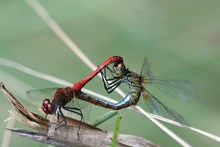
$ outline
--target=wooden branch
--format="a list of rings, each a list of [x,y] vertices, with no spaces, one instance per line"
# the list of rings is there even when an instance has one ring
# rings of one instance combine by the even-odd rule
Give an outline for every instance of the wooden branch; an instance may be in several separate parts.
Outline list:
[[[102,147],[111,146],[112,137],[112,133],[107,132],[103,131],[103,132],[92,131],[88,129],[84,130],[78,138],[75,131],[79,128],[69,126],[65,126],[55,131],[57,132],[53,134],[56,136],[48,136],[45,134],[39,132],[35,132],[19,129],[6,129],[13,132],[17,134],[18,135],[40,142],[47,144],[55,145],[56,146],[61,147],[66,146],[64,147],[73,146],[82,146],[91,147],[95,146]],[[120,134],[118,138],[118,147],[131,147],[135,146],[142,147],[157,147],[157,145],[156,145],[151,142],[150,142],[143,138],[130,135]],[[89,134],[84,134],[87,133]]]
[[[50,120],[47,119],[27,109],[4,87],[3,83],[0,83],[0,88],[15,108],[16,111],[21,115],[27,119],[25,120],[17,116],[16,117],[17,120],[34,129],[39,130],[36,132],[20,129],[14,129],[6,128],[9,130],[17,134],[30,139],[48,144],[62,147],[63,146],[84,146],[89,147],[96,146],[103,147],[110,146],[112,141],[113,136],[113,132],[104,131],[83,122],[76,120],[72,118],[66,117],[67,125],[60,126],[61,124],[50,123],[53,122],[57,122],[55,115],[50,117]],[[128,147],[132,146],[147,147],[153,147],[158,146],[144,138],[131,135],[120,134],[117,139],[119,147]]]

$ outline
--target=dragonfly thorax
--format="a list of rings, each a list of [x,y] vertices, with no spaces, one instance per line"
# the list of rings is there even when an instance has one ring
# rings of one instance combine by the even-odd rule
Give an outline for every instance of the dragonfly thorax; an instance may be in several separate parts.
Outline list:
[[[68,87],[64,88],[58,88],[55,93],[52,101],[48,100],[50,99],[45,99],[42,104],[41,109],[47,114],[54,114],[56,110],[54,110],[58,107],[63,107],[72,100],[75,94],[75,92],[72,88]]]
[[[128,70],[127,74],[122,77],[122,82],[126,84],[129,88],[134,90],[137,91],[142,91],[143,88],[144,90],[143,81],[143,77],[139,74],[135,72],[131,71]]]
[[[68,103],[73,99],[75,95],[75,91],[70,87],[65,87],[67,88],[58,88],[55,93],[53,99],[52,103],[57,104],[62,107],[66,105]]]

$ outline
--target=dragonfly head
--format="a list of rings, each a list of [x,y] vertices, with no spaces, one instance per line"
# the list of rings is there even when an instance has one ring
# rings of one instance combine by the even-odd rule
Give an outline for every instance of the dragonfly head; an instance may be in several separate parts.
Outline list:
[[[115,63],[113,67],[114,70],[117,75],[121,76],[126,74],[126,68],[123,62],[117,62],[119,63]]]
[[[53,114],[54,112],[55,107],[53,103],[51,103],[49,99],[44,99],[43,103],[42,104],[41,109],[45,112],[43,113],[49,114]]]

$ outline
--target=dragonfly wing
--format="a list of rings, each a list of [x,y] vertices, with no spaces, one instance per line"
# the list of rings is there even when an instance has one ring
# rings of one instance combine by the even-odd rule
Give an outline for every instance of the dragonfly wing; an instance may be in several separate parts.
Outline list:
[[[185,100],[192,98],[194,94],[194,90],[190,82],[189,82],[185,80],[162,80],[158,79],[154,78],[156,79],[152,79],[150,84],[149,87],[151,87],[155,88],[160,91],[166,94],[170,97],[174,99]]]
[[[141,74],[139,74],[147,80],[151,79],[152,75],[152,73],[150,69],[150,65],[146,57],[145,57],[141,70]]]
[[[145,58],[141,70],[141,77],[144,77],[144,84],[150,84],[146,86],[152,87],[159,90],[160,91],[166,94],[172,98],[177,99],[184,100],[192,98],[194,94],[194,89],[190,83],[191,82],[189,82],[185,80],[162,80],[158,78],[155,78],[152,73],[150,69],[150,65],[147,60],[147,58]]]
[[[41,101],[42,103],[45,98],[49,98],[52,99],[55,92],[58,88],[43,88],[45,89],[40,89],[28,90],[26,93],[28,99],[34,102],[35,101],[39,101],[37,102]]]
[[[166,106],[155,97],[152,95],[150,95],[149,99],[147,101],[149,105],[150,109],[151,112],[157,115],[173,120],[178,122],[182,124],[188,125],[187,121],[179,114],[170,108]]]
[[[27,107],[30,107],[32,109],[36,109],[36,112],[41,115],[42,114],[41,107],[43,100],[47,98],[48,99],[52,100],[53,97],[55,92],[58,89],[56,88],[46,88],[42,89],[35,89],[26,91],[27,101]],[[38,111],[39,110],[41,111]]]
[[[90,114],[92,105],[85,101],[79,100],[81,99],[74,98],[65,106],[67,107],[76,108],[80,109],[85,120],[88,121],[89,119]],[[73,113],[69,114],[72,115],[72,114]]]

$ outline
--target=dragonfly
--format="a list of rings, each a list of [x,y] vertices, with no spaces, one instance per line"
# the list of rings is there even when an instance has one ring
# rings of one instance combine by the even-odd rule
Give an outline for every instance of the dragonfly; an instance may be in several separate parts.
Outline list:
[[[124,99],[124,101],[115,104],[96,98],[89,95],[85,93],[81,92],[81,89],[91,80],[104,68],[111,64],[121,62],[123,62],[123,58],[119,56],[113,56],[109,58],[104,62],[93,72],[90,75],[76,83],[71,87],[57,88],[49,88],[38,90],[33,90],[27,91],[28,97],[32,97],[34,96],[29,96],[33,93],[43,93],[47,91],[55,90],[54,95],[50,98],[46,98],[43,100],[41,108],[46,115],[51,115],[56,114],[57,118],[57,121],[59,124],[64,123],[65,126],[67,124],[66,120],[62,111],[62,108],[67,111],[74,113],[80,116],[81,117],[80,121],[84,121],[84,117],[80,106],[75,106],[73,101],[73,105],[70,105],[70,102],[76,99],[78,99],[84,101],[103,107],[115,110],[121,109],[127,107],[128,107],[127,102],[131,97],[139,97],[137,96],[141,94],[137,92],[133,93],[129,93]],[[60,122],[60,118],[61,116],[62,120]]]
[[[163,92],[172,98],[177,99],[183,100],[191,98],[193,94],[193,89],[191,85],[188,81],[184,80],[163,80],[159,78],[154,77],[151,72],[149,64],[146,57],[142,66],[140,74],[136,72],[129,70],[125,65],[123,61],[117,62],[114,63],[112,67],[108,66],[107,66],[100,71],[102,76],[102,78],[104,85],[105,90],[109,93],[113,92],[117,87],[123,83],[128,87],[134,91],[134,92],[141,93],[146,101],[151,112],[157,115],[176,121],[182,124],[188,125],[187,121],[179,114],[164,104],[157,98],[147,90],[147,86],[151,86]],[[132,97],[131,102],[126,102],[130,105],[136,105],[139,100],[139,97]],[[110,78],[106,77],[108,76],[106,75],[111,76]]]

